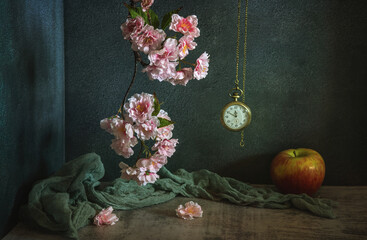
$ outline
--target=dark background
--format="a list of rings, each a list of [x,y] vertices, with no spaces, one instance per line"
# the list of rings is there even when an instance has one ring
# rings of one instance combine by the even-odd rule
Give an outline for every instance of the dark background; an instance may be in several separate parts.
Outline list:
[[[367,178],[362,177],[367,168],[363,149],[366,142],[366,103],[365,99],[367,74],[365,57],[366,53],[367,39],[365,35],[367,23],[365,1],[250,1],[248,16],[248,55],[246,101],[253,111],[253,122],[245,131],[246,148],[239,147],[240,135],[226,130],[220,124],[219,117],[222,107],[231,100],[227,93],[234,85],[237,6],[237,1],[199,1],[159,0],[153,6],[159,16],[173,9],[184,6],[180,14],[185,17],[191,14],[198,15],[201,36],[197,39],[198,47],[188,55],[194,60],[205,50],[211,55],[208,77],[199,81],[193,80],[185,87],[157,81],[150,81],[140,68],[130,95],[143,92],[156,93],[164,103],[163,107],[175,122],[174,136],[180,141],[176,152],[168,163],[168,169],[184,168],[191,171],[204,168],[251,183],[270,183],[269,166],[274,155],[284,149],[302,147],[315,149],[324,157],[326,164],[326,178],[324,183],[330,185],[344,185],[367,184]],[[99,127],[99,121],[116,113],[133,73],[133,55],[128,42],[122,38],[119,27],[126,19],[127,11],[119,0],[111,0],[108,5],[101,1],[82,1],[66,0],[65,6],[66,132],[66,159],[69,160],[92,150],[101,155],[106,169],[106,179],[112,179],[120,175],[118,164],[123,158],[116,155],[109,147],[112,137]],[[133,164],[136,160],[133,156],[127,163]]]
[[[279,151],[289,148],[305,147],[317,150],[324,158],[326,165],[325,185],[367,185],[365,174],[367,167],[365,155],[367,120],[365,95],[367,75],[366,65],[367,27],[366,2],[362,0],[347,1],[343,0],[288,0],[276,1],[262,0],[249,2],[246,102],[252,109],[253,121],[245,132],[246,148],[239,147],[240,135],[226,130],[220,124],[219,117],[222,107],[231,100],[226,93],[233,87],[235,75],[236,1],[157,0],[153,7],[159,16],[184,5],[180,15],[185,17],[194,14],[198,16],[201,35],[196,41],[198,46],[188,57],[192,62],[205,51],[211,55],[208,77],[199,81],[193,80],[185,87],[149,80],[139,67],[136,82],[130,93],[156,92],[163,106],[175,122],[174,137],[181,141],[167,166],[171,170],[184,168],[190,171],[205,168],[249,183],[271,183],[268,169],[272,159]],[[119,176],[118,162],[124,159],[116,155],[109,147],[111,136],[99,128],[99,121],[116,113],[133,73],[133,55],[128,42],[121,37],[120,25],[126,20],[127,12],[121,0],[99,1],[56,0],[48,2],[39,0],[19,1],[5,0],[0,2],[0,50],[0,169],[1,237],[14,225],[20,204],[24,203],[32,183],[51,174],[66,161],[88,152],[95,152],[101,156],[106,169],[106,181]],[[132,164],[137,160],[133,157],[127,163]]]
[[[25,202],[32,185],[35,181],[46,177],[62,166],[64,162],[64,136],[65,132],[64,125],[64,51],[63,2],[59,0],[51,1],[29,0],[0,0],[0,7],[0,157],[0,238],[16,224],[19,206]]]

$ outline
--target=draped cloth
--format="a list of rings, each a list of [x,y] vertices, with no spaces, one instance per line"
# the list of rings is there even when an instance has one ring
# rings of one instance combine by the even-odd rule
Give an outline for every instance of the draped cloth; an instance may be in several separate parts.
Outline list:
[[[22,207],[20,212],[22,219],[34,226],[72,238],[78,239],[77,229],[91,223],[94,216],[103,208],[110,206],[117,210],[128,210],[140,208],[166,202],[179,195],[184,197],[209,199],[215,201],[228,201],[234,204],[254,207],[284,209],[292,207],[309,212],[320,217],[335,218],[332,208],[336,202],[326,199],[313,198],[305,194],[282,194],[266,188],[257,188],[232,178],[222,177],[215,173],[205,170],[190,172],[180,168],[176,173],[172,173],[164,167],[159,172],[160,178],[155,183],[140,187],[135,181],[130,181],[118,178],[111,182],[99,182],[105,172],[100,156],[94,153],[88,153],[66,163],[62,168],[49,178],[40,181],[34,185],[29,195],[28,203]]]

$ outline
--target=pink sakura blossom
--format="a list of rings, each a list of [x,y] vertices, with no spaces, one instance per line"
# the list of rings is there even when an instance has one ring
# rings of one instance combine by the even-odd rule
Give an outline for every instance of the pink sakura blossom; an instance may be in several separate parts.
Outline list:
[[[138,142],[136,138],[134,137],[130,139],[129,140],[116,138],[112,140],[112,144],[110,145],[111,147],[116,153],[117,154],[124,157],[124,158],[128,158],[134,154],[134,152],[132,148],[131,147],[135,146],[137,143]]]
[[[94,218],[94,224],[98,226],[105,225],[113,225],[120,219],[114,214],[112,214],[113,209],[111,206],[106,209],[102,209]]]
[[[142,17],[138,16],[135,18],[128,18],[125,23],[122,24],[120,28],[121,28],[124,39],[128,39],[136,37],[141,31],[145,24],[144,20]]]
[[[178,143],[178,139],[164,139],[163,141],[159,141],[155,143],[155,144],[152,148],[153,151],[157,151],[160,155],[165,155],[163,156],[171,157],[175,151],[175,148]]]
[[[149,10],[149,9],[154,2],[154,0],[142,0],[141,5],[142,9],[144,12],[148,10]]]
[[[145,185],[148,183],[154,183],[159,177],[160,176],[156,173],[155,168],[152,164],[152,161],[149,159],[139,159],[136,164],[136,166],[138,170],[136,178],[139,185]]]
[[[123,117],[124,121],[130,123],[132,126],[134,123],[133,119],[128,115],[130,114],[124,113],[123,112]]]
[[[157,154],[155,154],[149,158],[143,158],[138,160],[136,164],[136,167],[139,168],[144,168],[151,172],[157,173],[163,165],[167,163],[167,157]]]
[[[143,72],[147,72],[148,76],[151,80],[156,79],[160,81],[168,80],[173,77],[176,73],[176,67],[178,64],[177,59],[178,61],[178,56],[177,39],[169,38],[165,41],[164,46],[161,50],[151,51],[148,56],[148,58],[150,61],[150,65],[143,69]]]
[[[160,177],[157,173],[162,166],[167,163],[167,157],[165,156],[160,155],[156,153],[154,155],[147,159],[148,158],[143,158],[139,159],[136,163],[136,167],[130,167],[126,164],[122,162],[119,165],[122,170],[121,171],[121,178],[123,179],[132,180],[136,181],[139,185],[145,185],[148,183],[153,183]]]
[[[138,173],[137,168],[134,168],[130,167],[126,164],[124,162],[120,162],[119,166],[121,169],[121,177],[122,179],[131,180],[136,180],[136,176]]]
[[[130,123],[123,120],[116,116],[117,117],[103,119],[100,123],[101,127],[111,134],[113,134],[116,138],[112,140],[111,148],[114,149],[117,154],[122,156],[126,158],[129,158],[134,152],[131,147],[135,146],[137,143],[137,138],[133,135],[134,133],[132,125]]]
[[[142,167],[140,168],[139,169],[139,174],[137,176],[137,181],[139,185],[143,185],[143,186],[147,184],[148,183],[154,183],[159,177],[159,175],[157,173],[153,172],[152,173],[149,169]]]
[[[168,139],[172,138],[173,134],[172,132],[174,128],[174,124],[170,124],[170,125],[164,127],[158,128],[157,133],[157,137],[155,138],[159,141],[166,139]],[[168,113],[161,109],[157,116],[158,117],[163,118],[168,120],[172,120],[171,119],[168,115]]]
[[[193,69],[191,68],[184,68],[179,71],[177,71],[175,77],[169,80],[173,85],[181,85],[186,86],[189,80],[193,79]]]
[[[159,49],[161,47],[161,43],[165,40],[166,36],[166,34],[163,30],[159,29],[154,29],[154,27],[149,25],[145,25],[142,29],[140,33],[138,35],[131,37],[132,43],[132,48],[134,51],[138,51],[138,50],[143,52],[146,54],[153,50]]]
[[[121,119],[117,116],[116,117],[103,119],[100,123],[102,129],[104,129],[111,134],[112,134],[117,138],[122,138],[128,140],[134,137],[133,134],[133,129],[132,125],[128,122]]]
[[[157,137],[155,138],[159,141],[166,139],[168,139],[172,138],[173,134],[172,131],[174,127],[172,123],[171,125],[165,126],[167,127],[158,128],[157,133]]]
[[[144,140],[154,139],[157,135],[157,130],[160,123],[159,119],[156,117],[151,117],[151,118],[142,123],[137,124],[134,126],[134,130],[136,133],[139,139]]]
[[[174,31],[176,32],[180,32],[185,35],[191,35],[196,38],[200,36],[200,31],[197,27],[198,21],[197,17],[194,15],[189,16],[186,18],[184,18],[180,16],[177,14],[173,14],[172,17],[171,25],[170,25],[169,29]]]
[[[171,118],[169,117],[167,112],[162,109],[161,108],[157,116],[158,117],[163,118],[171,121]]]
[[[178,60],[178,55],[177,40],[172,38],[168,38],[164,43],[163,49],[159,50],[151,51],[148,56],[151,65],[161,66],[162,65],[166,64],[167,61],[171,61],[173,62]]]
[[[149,158],[143,158],[138,160],[136,164],[137,167],[139,168],[143,167],[147,169],[151,172],[153,172],[157,173],[160,169],[161,167],[167,163],[167,157],[159,154],[157,153],[156,153]]]
[[[136,94],[129,98],[128,103],[125,103],[124,108],[125,110],[133,121],[138,123],[142,123],[151,118],[152,113],[154,110],[154,99],[153,95],[145,93],[141,93],[143,94]]]
[[[158,66],[154,65],[150,65],[143,69],[143,72],[146,72],[150,80],[156,79],[157,80],[161,82],[165,80],[167,80],[174,77],[176,73],[176,67],[178,64],[178,62],[171,62],[167,61],[164,65],[160,65]]]
[[[185,207],[181,205],[180,204],[176,210],[176,215],[186,220],[191,220],[195,217],[202,217],[203,212],[200,205],[199,204],[192,201],[185,203]]]
[[[167,157],[163,155],[161,155],[157,153],[154,154],[154,155],[150,157],[150,163],[149,163],[154,172],[158,172],[163,165],[167,164]]]
[[[113,116],[115,117],[107,118],[106,118],[100,121],[100,127],[108,132],[108,133],[113,134],[112,127],[111,125],[113,121],[113,119],[117,118],[118,120],[119,116]]]
[[[194,42],[194,37],[191,35],[184,35],[184,36],[180,38],[178,47],[179,51],[179,55],[180,59],[184,59],[189,53],[188,49],[189,50],[194,50],[197,45],[198,44]]]
[[[151,167],[151,160],[148,158],[141,158],[137,160],[136,165],[137,168],[143,167],[153,171],[155,170],[152,168]]]
[[[208,73],[209,63],[209,56],[205,51],[196,61],[196,66],[194,72],[194,78],[198,80],[202,79],[206,77]]]

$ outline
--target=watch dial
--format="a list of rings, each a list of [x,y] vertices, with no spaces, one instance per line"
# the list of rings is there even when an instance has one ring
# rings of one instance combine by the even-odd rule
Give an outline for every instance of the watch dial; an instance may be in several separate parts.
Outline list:
[[[231,129],[236,130],[240,129],[247,125],[248,122],[250,118],[249,113],[246,108],[240,105],[232,105],[225,109],[223,116],[223,120],[226,125]]]

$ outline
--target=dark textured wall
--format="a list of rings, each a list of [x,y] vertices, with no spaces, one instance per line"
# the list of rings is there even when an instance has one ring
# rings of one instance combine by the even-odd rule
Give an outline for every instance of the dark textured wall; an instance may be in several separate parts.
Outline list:
[[[48,1],[34,0],[21,1],[3,0],[0,3],[0,154],[0,204],[1,208],[0,227],[0,238],[16,223],[19,206],[26,201],[28,192],[35,181],[49,175],[63,164],[64,160],[64,71],[63,28],[63,5],[61,0]]]
[[[253,121],[245,131],[246,148],[239,148],[240,135],[227,131],[220,125],[219,116],[221,109],[230,99],[226,93],[233,87],[235,73],[236,1],[157,0],[153,8],[161,16],[169,10],[184,6],[180,14],[184,16],[194,14],[198,16],[201,35],[197,40],[198,48],[190,54],[193,60],[206,50],[211,56],[209,76],[201,81],[194,80],[184,87],[149,80],[145,74],[139,72],[131,93],[155,92],[164,103],[163,107],[176,122],[174,134],[180,142],[176,152],[167,165],[169,169],[185,168],[191,170],[204,168],[248,182],[257,183],[270,183],[269,166],[274,155],[284,149],[298,147],[313,148],[321,153],[326,163],[326,175],[325,184],[340,185],[366,184],[365,171],[367,166],[364,155],[366,140],[366,88],[364,82],[367,78],[366,69],[366,4],[364,0],[345,1],[341,0],[280,0],[276,1],[262,0],[249,2],[248,57],[246,99],[253,112]],[[106,178],[111,179],[119,176],[118,162],[123,159],[117,156],[109,147],[111,136],[99,128],[99,121],[116,113],[122,98],[132,76],[133,58],[129,43],[122,38],[119,27],[128,14],[121,0],[101,1],[97,0],[85,1],[65,0],[66,85],[66,155],[67,161],[84,153],[94,151],[102,156],[107,171]],[[132,158],[128,163],[133,163],[136,159]]]

